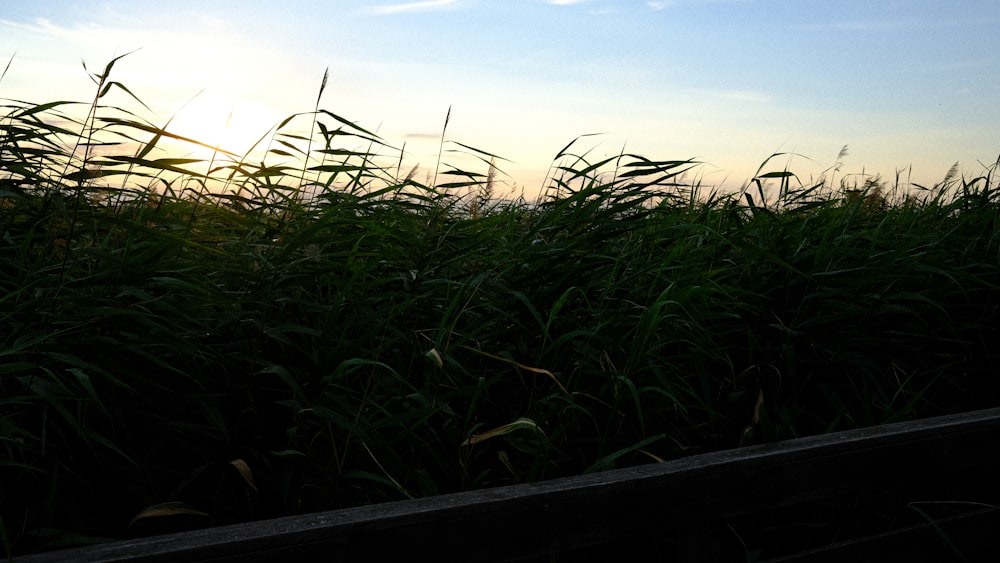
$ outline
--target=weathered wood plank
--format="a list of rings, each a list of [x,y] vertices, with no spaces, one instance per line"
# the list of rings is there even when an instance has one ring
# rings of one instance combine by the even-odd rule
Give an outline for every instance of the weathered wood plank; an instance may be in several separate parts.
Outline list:
[[[933,495],[939,485],[998,467],[985,465],[989,451],[1000,441],[1000,408],[704,454],[672,461],[569,478],[234,525],[25,557],[24,562],[83,560],[94,561],[233,561],[316,558],[332,561],[368,561],[395,558],[490,561],[515,559],[600,544],[755,512],[852,491],[904,488]]]

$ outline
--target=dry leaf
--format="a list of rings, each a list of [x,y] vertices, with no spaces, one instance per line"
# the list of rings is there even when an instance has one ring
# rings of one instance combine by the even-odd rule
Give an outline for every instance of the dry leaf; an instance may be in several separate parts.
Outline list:
[[[511,423],[501,426],[489,431],[474,435],[466,440],[461,445],[463,446],[476,444],[491,438],[507,434],[522,429],[532,429],[541,433],[541,430],[533,420],[521,417]]]
[[[148,507],[139,512],[130,522],[130,526],[140,519],[155,517],[178,515],[188,515],[209,516],[209,514],[193,508],[181,502],[168,502]]]
[[[234,459],[229,463],[237,469],[245,481],[255,492],[258,490],[254,482],[252,472],[248,465],[241,459]]]

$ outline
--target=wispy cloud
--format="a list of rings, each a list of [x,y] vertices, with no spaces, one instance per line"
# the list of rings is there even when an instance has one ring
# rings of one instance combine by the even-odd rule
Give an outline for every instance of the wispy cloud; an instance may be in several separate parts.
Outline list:
[[[621,12],[621,8],[615,4],[608,5],[607,3],[596,2],[596,6],[588,9],[586,13],[590,15],[602,15],[617,14]],[[595,4],[595,0],[542,0],[547,4],[557,6],[573,6],[587,4]]]
[[[49,35],[60,35],[64,30],[45,18],[37,18],[30,22],[18,22],[2,19],[0,19],[0,27],[5,27],[28,32]]]
[[[459,0],[424,0],[424,1],[400,3],[381,6],[373,6],[366,9],[368,13],[379,15],[390,15],[404,13],[431,11],[452,7],[459,3]]]
[[[748,3],[755,0],[649,0],[645,2],[648,8],[654,11],[659,11],[668,8],[676,6],[682,3],[687,4],[729,4]]]
[[[845,21],[835,22],[831,24],[831,28],[842,31],[877,32],[886,32],[915,27],[916,22],[909,20],[892,20],[872,21],[856,20],[854,21]]]

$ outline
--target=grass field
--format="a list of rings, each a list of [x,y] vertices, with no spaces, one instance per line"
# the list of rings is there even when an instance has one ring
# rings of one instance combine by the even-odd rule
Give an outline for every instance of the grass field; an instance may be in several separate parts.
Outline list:
[[[400,166],[400,150],[363,127],[321,108],[289,118],[258,143],[254,157],[215,151],[210,158],[180,158],[161,149],[167,141],[198,146],[105,101],[110,96],[135,97],[110,76],[113,62],[94,77],[98,92],[91,104],[3,102],[0,133],[0,526],[5,555],[118,538],[551,478],[657,461],[724,448],[997,405],[1000,322],[1000,242],[997,164],[968,179],[952,173],[932,187],[875,178],[839,182],[836,167],[817,181],[804,181],[769,158],[741,193],[717,193],[684,180],[697,163],[624,154],[593,160],[571,143],[559,151],[539,200],[504,198],[500,156],[442,138],[442,161],[424,182]],[[475,171],[448,166],[452,154],[481,163]]]

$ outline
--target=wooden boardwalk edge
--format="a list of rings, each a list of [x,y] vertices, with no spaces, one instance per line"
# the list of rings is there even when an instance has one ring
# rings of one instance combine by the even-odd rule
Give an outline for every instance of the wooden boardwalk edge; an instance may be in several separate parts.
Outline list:
[[[749,514],[763,509],[837,495],[843,492],[959,478],[967,471],[983,471],[983,461],[1000,441],[1000,408],[802,438],[776,443],[703,454],[671,461],[537,483],[481,490],[233,525],[20,557],[15,561],[234,561],[317,558],[329,561],[366,561],[402,557],[423,559],[488,561],[513,559],[612,542],[643,533]]]

